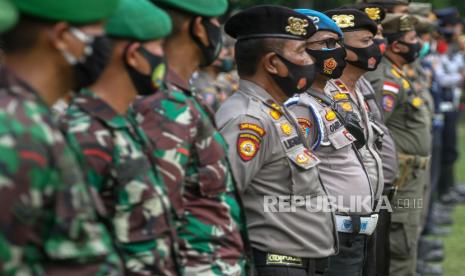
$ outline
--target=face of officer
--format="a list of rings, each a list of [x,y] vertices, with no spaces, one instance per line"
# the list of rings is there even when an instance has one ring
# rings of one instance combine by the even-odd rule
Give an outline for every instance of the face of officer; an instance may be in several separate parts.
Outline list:
[[[344,33],[345,36],[344,43],[347,50],[347,62],[355,67],[360,69],[364,71],[372,71],[376,69],[382,58],[382,54],[380,48],[378,44],[374,42],[374,35],[370,31],[366,30],[358,30]]]
[[[119,52],[115,56],[118,60],[123,62],[125,70],[126,70],[131,80],[139,95],[148,95],[152,94],[164,85],[167,67],[164,57],[163,45],[164,41],[161,39],[157,40],[141,43],[143,42],[126,42],[123,47],[119,47]]]
[[[340,77],[346,65],[346,51],[343,47],[338,34],[334,32],[322,30],[317,32],[307,40],[307,53],[315,59],[316,70],[317,74],[315,78],[316,81],[323,81],[325,82],[329,79],[336,79]]]
[[[315,76],[315,67],[314,60],[310,57],[306,51],[306,41],[290,40],[285,40],[280,49],[278,49],[265,55],[262,60],[263,67],[276,84],[287,98],[292,97],[293,95],[305,92],[311,85]]]
[[[404,64],[408,64],[413,62],[419,57],[419,53],[421,49],[421,45],[418,37],[416,31],[408,31],[401,37],[396,41],[394,41],[391,45],[392,52],[396,54],[402,58],[401,62]]]

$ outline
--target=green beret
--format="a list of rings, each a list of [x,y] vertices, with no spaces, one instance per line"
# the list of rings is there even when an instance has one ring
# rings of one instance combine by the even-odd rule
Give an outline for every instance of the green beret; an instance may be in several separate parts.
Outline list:
[[[226,11],[228,7],[228,3],[227,0],[150,0],[154,3],[162,7],[177,9],[187,13],[201,16],[210,17],[217,17],[223,15]]]
[[[419,15],[426,17],[430,16],[429,15],[432,11],[432,4],[430,3],[423,3],[417,2],[413,2],[409,4],[409,10],[408,10],[410,14]]]
[[[118,0],[12,0],[12,2],[18,9],[22,13],[43,19],[57,21],[64,21],[79,24],[85,24],[100,21],[106,19],[115,9],[118,3]]]
[[[14,25],[17,21],[18,17],[18,13],[16,9],[11,3],[9,0],[0,0],[0,33],[6,31]]]
[[[112,15],[108,19],[106,27],[106,31],[109,36],[114,37],[134,39],[140,41],[155,40],[166,36],[170,34],[172,29],[172,25],[171,20],[168,14],[147,0],[120,0],[118,7]]]
[[[383,29],[383,34],[394,34],[411,31],[415,30],[416,18],[410,15],[406,14],[398,14],[388,13],[385,19],[382,23]]]

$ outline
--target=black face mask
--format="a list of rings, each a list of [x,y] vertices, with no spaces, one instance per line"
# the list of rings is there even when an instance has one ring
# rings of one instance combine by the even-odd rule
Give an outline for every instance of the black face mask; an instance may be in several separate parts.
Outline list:
[[[208,18],[202,18],[202,24],[205,28],[207,33],[209,42],[209,46],[205,46],[200,40],[194,33],[194,27],[195,17],[190,23],[190,35],[200,49],[203,55],[204,59],[200,66],[208,66],[212,64],[216,59],[221,51],[223,43],[222,38],[221,32],[221,28],[212,23]]]
[[[105,36],[98,36],[92,37],[75,28],[71,28],[71,32],[81,41],[85,43],[84,58],[78,59],[68,52],[63,52],[64,57],[73,68],[75,79],[75,85],[74,90],[78,91],[95,83],[106,68],[112,54],[113,45],[110,39]]]
[[[142,46],[138,48],[139,53],[141,53],[150,65],[150,69],[151,75],[146,75],[141,73],[127,63],[126,58],[126,53],[124,56],[124,63],[127,71],[131,79],[134,86],[136,87],[138,94],[144,96],[153,94],[156,91],[163,87],[165,81],[166,71],[167,66],[164,58],[153,54],[148,51]]]
[[[404,53],[398,53],[399,55],[403,57],[408,64],[412,63],[413,62],[419,57],[419,53],[421,49],[421,46],[419,42],[415,43],[407,43],[403,41],[398,41],[399,43],[404,45],[408,47],[408,52]]]
[[[328,50],[316,50],[306,49],[307,53],[316,59],[316,63],[315,64],[316,68],[316,72],[327,77],[331,79],[337,79],[342,75],[343,71],[346,66],[346,50],[342,47]]]
[[[385,52],[387,47],[387,39],[385,38],[381,39],[373,39],[374,43],[378,45],[379,48],[382,55],[384,55]]]
[[[383,56],[381,53],[379,45],[375,43],[365,48],[357,48],[345,45],[346,48],[354,52],[358,57],[357,61],[351,61],[347,60],[348,63],[352,65],[362,69],[366,71],[375,71],[380,62]]]
[[[288,70],[288,76],[282,77],[276,74],[271,75],[274,80],[284,93],[289,97],[291,97],[295,94],[300,94],[306,91],[311,85],[314,79],[315,75],[315,64],[307,65],[298,65],[291,62],[277,53],[276,54],[278,57],[286,66]]]

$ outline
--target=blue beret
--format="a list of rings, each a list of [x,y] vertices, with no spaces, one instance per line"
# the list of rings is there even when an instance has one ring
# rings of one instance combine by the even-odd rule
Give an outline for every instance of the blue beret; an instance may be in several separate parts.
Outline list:
[[[343,33],[339,26],[330,18],[326,15],[320,12],[314,10],[308,9],[296,9],[295,11],[305,15],[310,19],[311,19],[319,31],[322,30],[331,31],[338,34],[342,39],[343,37]]]

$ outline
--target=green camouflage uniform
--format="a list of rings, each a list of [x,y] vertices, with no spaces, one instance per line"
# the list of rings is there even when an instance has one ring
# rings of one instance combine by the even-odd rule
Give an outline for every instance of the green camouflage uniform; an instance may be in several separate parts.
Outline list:
[[[6,69],[1,69],[0,76],[0,200],[2,206],[0,213],[0,275],[122,275],[119,258],[112,246],[110,236],[102,224],[98,223],[93,209],[93,205],[75,157],[52,118],[52,113],[36,92]]]
[[[142,127],[156,147],[156,158],[169,192],[170,199],[176,211],[177,232],[179,239],[182,264],[184,268],[184,275],[245,275],[246,255],[244,251],[244,242],[245,224],[241,207],[236,192],[235,185],[226,155],[227,146],[222,136],[216,129],[208,111],[208,107],[201,104],[186,86],[169,84],[167,91],[160,92],[144,99],[136,105],[139,121]]]
[[[97,191],[106,211],[104,219],[109,222],[117,243],[123,254],[126,268],[131,274],[146,275],[176,275],[175,267],[172,256],[172,249],[174,241],[171,225],[169,203],[167,199],[165,189],[150,158],[152,150],[144,133],[135,123],[135,119],[130,109],[126,116],[117,114],[107,103],[88,90],[82,90],[78,96],[74,97],[62,121],[68,140],[83,162],[87,178],[93,189]]]
[[[397,150],[399,158],[399,178],[394,185],[399,189],[393,200],[392,223],[390,227],[391,261],[390,271],[391,275],[414,275],[416,268],[417,245],[419,237],[419,228],[421,224],[424,191],[427,177],[429,177],[427,169],[431,147],[430,116],[423,93],[417,92],[402,71],[385,56],[376,71],[367,73],[366,78],[371,82],[383,111],[386,124],[392,134]]]

